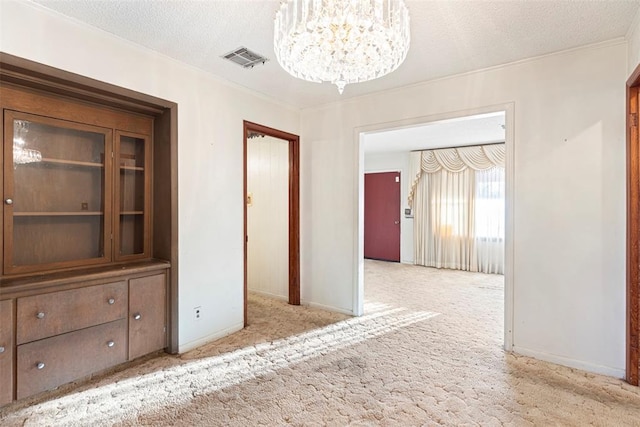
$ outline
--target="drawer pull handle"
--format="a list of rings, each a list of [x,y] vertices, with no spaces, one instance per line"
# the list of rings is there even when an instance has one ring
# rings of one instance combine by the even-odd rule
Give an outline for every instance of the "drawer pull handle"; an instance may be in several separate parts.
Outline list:
[[[5,352],[5,348],[4,346],[0,346],[0,353],[4,353]]]
[[[109,341],[107,344],[108,347],[110,348],[115,346],[115,342],[113,341]]]
[[[40,370],[44,369],[45,365],[46,364],[42,362],[38,362],[36,365],[36,367],[39,371]]]
[[[140,313],[136,313],[133,317],[135,320],[139,320],[141,319],[141,315]]]
[[[45,313],[43,312],[38,312],[36,316],[39,319],[43,319],[45,317]]]
[[[113,305],[115,303],[115,299],[113,298],[109,298],[108,300],[108,304],[111,305]]]

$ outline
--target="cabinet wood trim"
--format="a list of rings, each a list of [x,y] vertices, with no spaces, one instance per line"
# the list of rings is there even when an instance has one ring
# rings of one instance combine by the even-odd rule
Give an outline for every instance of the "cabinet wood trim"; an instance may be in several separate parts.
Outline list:
[[[35,278],[31,277],[12,278],[0,280],[0,300],[40,294],[46,292],[53,292],[84,287],[149,275],[150,272],[166,270],[171,267],[168,262],[156,260],[146,260],[132,263],[91,268],[77,271],[67,271],[49,274]]]
[[[138,133],[151,134],[153,126],[153,119],[148,116],[123,112],[102,106],[88,104],[71,99],[53,95],[46,92],[6,84],[3,79],[0,93],[0,97],[3,108],[30,113],[45,117],[53,117],[72,122],[86,124],[114,129],[126,129]]]
[[[73,97],[84,101],[145,114],[157,115],[162,113],[164,109],[172,107],[175,103],[152,96],[133,91],[73,73],[42,64],[6,53],[0,51],[0,80],[11,83],[46,91],[55,94]]]
[[[0,355],[0,406],[8,403],[13,400],[14,392],[14,381],[15,377],[14,368],[14,321],[15,317],[14,304],[13,300],[0,301],[0,347],[4,348]]]

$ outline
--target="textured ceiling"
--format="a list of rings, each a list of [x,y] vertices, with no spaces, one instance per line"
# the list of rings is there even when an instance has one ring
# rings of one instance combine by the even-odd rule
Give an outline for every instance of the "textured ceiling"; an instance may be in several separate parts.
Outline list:
[[[448,1],[407,0],[411,21],[412,44],[405,63],[394,73],[373,81],[347,86],[343,95],[339,96],[334,85],[307,82],[293,78],[280,68],[273,53],[273,19],[279,4],[278,0],[181,1],[172,0],[35,0],[46,7],[266,95],[300,108],[308,107],[436,78],[510,62],[624,36],[640,7],[640,0],[566,0]],[[271,59],[265,64],[246,70],[219,57],[242,45]]]
[[[433,122],[422,125],[365,134],[364,141],[364,153],[375,153],[397,151],[407,151],[454,147],[470,145],[478,145],[486,143],[505,142],[505,112],[499,112]]]

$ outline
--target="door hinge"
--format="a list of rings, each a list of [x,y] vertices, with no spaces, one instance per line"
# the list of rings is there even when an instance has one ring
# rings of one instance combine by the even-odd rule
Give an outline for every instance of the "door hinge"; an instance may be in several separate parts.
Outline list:
[[[630,113],[629,116],[629,122],[631,127],[638,127],[638,113]]]
[[[245,242],[248,243],[248,235],[246,235],[245,238]]]

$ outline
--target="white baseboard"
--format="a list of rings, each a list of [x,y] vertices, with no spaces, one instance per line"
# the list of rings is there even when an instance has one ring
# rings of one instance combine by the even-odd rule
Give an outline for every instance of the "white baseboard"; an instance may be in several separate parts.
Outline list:
[[[541,352],[513,345],[512,352],[522,355],[557,364],[590,372],[624,379],[626,374],[624,369],[605,366],[560,356],[553,354]]]
[[[350,310],[346,310],[337,308],[330,306],[315,303],[304,300],[301,299],[300,305],[303,305],[328,311],[332,312],[336,312],[353,316],[353,312]],[[288,301],[288,296],[283,296],[262,291],[253,290],[249,289],[248,291],[256,294],[270,298],[286,301]]]
[[[252,293],[266,297],[274,299],[288,301],[288,296],[284,295],[280,295],[274,294],[268,292],[256,290],[248,289],[248,292]]]
[[[340,313],[345,314],[350,316],[354,316],[353,311],[334,307],[316,303],[305,301],[301,301],[301,304],[320,309],[327,311]]]
[[[301,300],[301,305],[303,305],[328,311],[332,312],[336,312],[353,316],[353,312],[349,310],[340,309],[334,307]],[[250,290],[247,291],[270,298],[284,301],[288,301],[288,296],[283,296],[262,291]]]
[[[206,344],[224,337],[241,330],[244,328],[244,322],[240,323],[225,329],[206,336],[200,339],[183,344],[179,344],[178,354],[179,353],[181,354]]]

